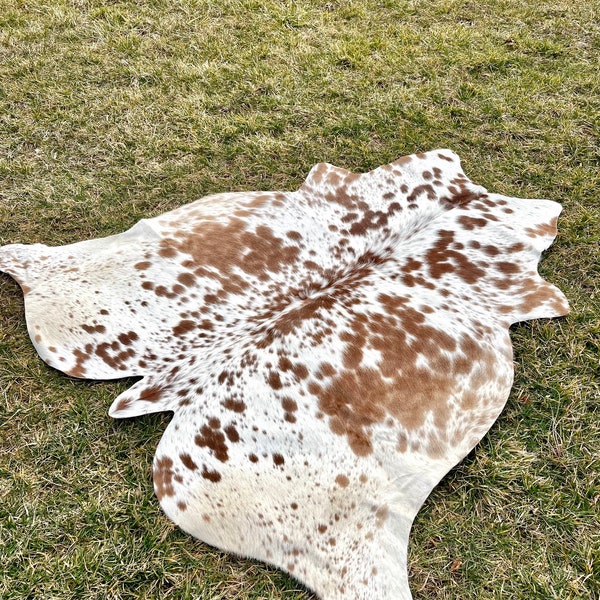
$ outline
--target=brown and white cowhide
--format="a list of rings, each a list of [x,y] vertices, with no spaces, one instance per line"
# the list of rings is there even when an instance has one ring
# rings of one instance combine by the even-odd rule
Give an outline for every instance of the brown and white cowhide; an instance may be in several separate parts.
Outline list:
[[[554,237],[560,206],[552,201],[517,199],[489,193],[464,175],[458,157],[447,149],[406,157],[361,175],[327,164],[317,164],[297,192],[219,193],[138,224],[121,234],[60,247],[10,245],[0,248],[0,269],[15,278],[23,288],[28,329],[36,350],[48,364],[76,378],[105,379],[137,376],[142,378],[114,401],[108,414],[119,419],[165,410],[175,413],[158,446],[153,467],[154,488],[165,513],[185,531],[216,547],[274,564],[306,584],[324,600],[397,600],[411,598],[407,577],[407,544],[413,518],[433,488],[479,441],[502,411],[513,382],[512,349],[508,329],[514,321],[567,314],[569,308],[563,293],[537,275],[537,262]]]

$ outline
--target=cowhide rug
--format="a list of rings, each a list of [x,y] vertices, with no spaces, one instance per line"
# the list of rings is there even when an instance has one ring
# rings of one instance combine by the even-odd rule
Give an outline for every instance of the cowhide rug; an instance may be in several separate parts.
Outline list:
[[[175,413],[158,446],[153,467],[154,488],[164,512],[184,530],[213,546],[274,564],[306,584],[323,599],[397,600],[411,598],[407,577],[407,543],[413,518],[433,488],[478,442],[501,413],[513,381],[512,349],[508,329],[515,321],[566,314],[570,308],[562,292],[539,277],[536,263],[554,238],[560,206],[552,201],[517,199],[489,193],[464,175],[457,156],[447,149],[406,157],[361,175],[327,164],[317,164],[297,192],[219,193],[138,224],[121,234],[60,247],[10,245],[0,248],[0,268],[17,280],[23,289],[28,330],[36,350],[48,364],[73,377],[95,379],[142,378],[113,402],[108,414],[119,419],[165,410]]]

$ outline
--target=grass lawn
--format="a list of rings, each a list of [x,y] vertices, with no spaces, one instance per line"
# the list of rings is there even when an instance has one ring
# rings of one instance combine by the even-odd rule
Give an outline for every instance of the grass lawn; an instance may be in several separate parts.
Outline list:
[[[514,326],[516,382],[504,413],[481,444],[434,491],[415,522],[410,549],[411,586],[416,599],[599,599],[600,595],[600,9],[599,0],[360,0],[278,2],[251,0],[26,0],[0,0],[0,243],[37,242],[59,244],[121,232],[143,217],[155,215],[216,191],[297,188],[313,164],[324,160],[360,172],[414,152],[447,146],[460,154],[467,175],[493,192],[522,197],[552,199],[564,204],[557,240],[542,262],[541,273],[564,291],[573,306],[569,317]],[[128,382],[78,382],[46,367],[37,357],[25,331],[20,289],[4,274],[0,278],[0,598],[5,599],[314,599],[296,581],[268,566],[221,553],[183,534],[162,515],[152,490],[150,470],[154,450],[169,417],[160,415],[115,423],[105,412]]]

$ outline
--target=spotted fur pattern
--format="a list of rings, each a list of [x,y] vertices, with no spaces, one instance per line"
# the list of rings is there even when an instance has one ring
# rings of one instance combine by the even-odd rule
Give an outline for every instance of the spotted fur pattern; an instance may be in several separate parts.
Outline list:
[[[442,150],[407,157],[360,176],[325,163],[314,167],[299,191],[217,194],[139,224],[122,234],[60,247],[12,245],[0,248],[0,269],[14,276],[24,291],[28,329],[39,355],[50,365],[73,377],[103,379],[137,376],[142,379],[115,400],[109,414],[120,419],[160,411],[175,412],[157,448],[153,470],[155,492],[166,514],[187,532],[219,548],[272,563],[298,578],[325,600],[394,600],[410,598],[406,569],[407,543],[414,516],[434,486],[484,435],[503,408],[513,381],[512,349],[507,327],[516,321],[567,314],[569,305],[560,291],[536,273],[540,254],[554,239],[560,206],[551,201],[514,199],[491,193],[467,179],[454,152]]]

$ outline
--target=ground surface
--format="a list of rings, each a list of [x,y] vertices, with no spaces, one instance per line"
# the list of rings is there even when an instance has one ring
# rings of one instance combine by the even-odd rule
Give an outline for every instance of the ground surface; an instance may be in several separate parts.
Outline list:
[[[600,34],[598,1],[556,0],[270,2],[266,1],[0,1],[0,243],[45,241],[54,245],[119,232],[143,217],[158,214],[212,192],[251,189],[296,189],[315,162],[326,161],[361,172],[416,151],[448,146],[460,154],[466,174],[492,191],[516,196],[549,198],[564,204],[558,239],[542,263],[541,272],[567,294],[574,310],[568,318],[522,324],[513,328],[517,377],[506,410],[479,447],[435,489],[415,523],[410,551],[411,584],[416,599],[596,599],[600,597],[600,264]],[[20,290],[8,277],[0,276],[0,596],[4,599],[311,599],[294,580],[267,566],[220,553],[181,533],[161,514],[151,486],[150,464],[167,415],[115,423],[105,415],[110,402],[128,384],[77,382],[43,366],[25,333]]]

